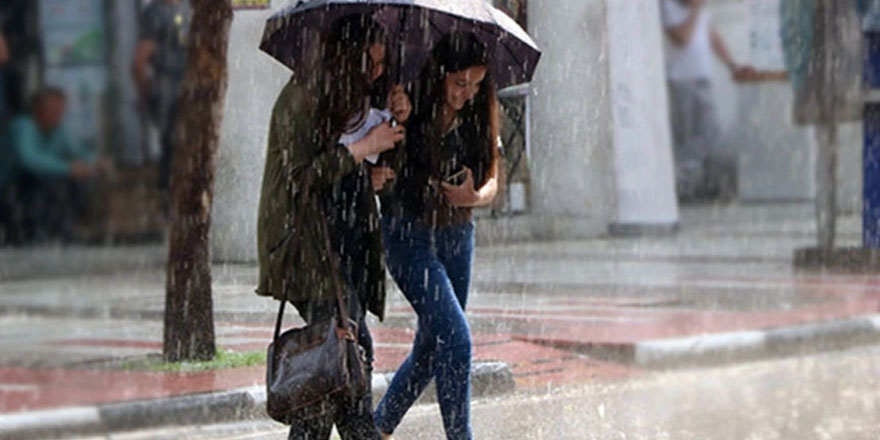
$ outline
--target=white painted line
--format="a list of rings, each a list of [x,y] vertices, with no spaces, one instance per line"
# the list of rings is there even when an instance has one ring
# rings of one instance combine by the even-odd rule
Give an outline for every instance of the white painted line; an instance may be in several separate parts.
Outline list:
[[[264,405],[267,399],[265,386],[255,386],[242,390],[249,395],[255,406],[259,406]]]
[[[39,386],[32,384],[8,383],[0,383],[0,392],[29,392],[33,393],[39,391]]]
[[[874,328],[875,331],[880,331],[880,315],[872,315],[865,318],[871,323],[871,324]]]
[[[41,431],[57,429],[68,431],[73,431],[83,427],[100,425],[101,421],[98,409],[94,407],[72,407],[60,409],[9,414],[0,416],[0,438],[3,433],[12,434],[19,434],[30,431]]]
[[[646,365],[673,359],[680,356],[691,356],[710,352],[727,351],[725,352],[763,347],[766,340],[765,332],[755,331],[742,331],[725,333],[700,335],[691,337],[647,341],[638,343],[635,347],[634,362],[639,365]]]

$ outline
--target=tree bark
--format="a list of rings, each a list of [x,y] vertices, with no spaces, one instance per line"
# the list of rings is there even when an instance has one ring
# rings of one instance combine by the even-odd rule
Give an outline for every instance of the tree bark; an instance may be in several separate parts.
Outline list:
[[[183,82],[174,139],[175,144],[171,170],[171,198],[172,206],[166,286],[163,356],[169,362],[185,360],[211,360],[216,352],[213,317],[210,239],[211,212],[218,147],[227,82],[227,50],[232,14],[230,0],[190,0],[193,9],[186,74]]]

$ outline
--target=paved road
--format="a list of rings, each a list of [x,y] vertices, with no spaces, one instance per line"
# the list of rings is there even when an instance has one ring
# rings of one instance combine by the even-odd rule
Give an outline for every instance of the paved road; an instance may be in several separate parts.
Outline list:
[[[473,408],[475,437],[479,439],[677,439],[805,439],[857,440],[880,438],[880,348],[872,347],[795,358],[776,359],[728,367],[672,371],[567,389],[558,392],[522,394],[501,399],[476,402]],[[122,434],[99,438],[114,440],[175,439],[284,439],[284,430],[268,421],[249,421],[230,424],[166,429]],[[413,410],[397,434],[399,440],[442,439],[436,406],[423,406]]]

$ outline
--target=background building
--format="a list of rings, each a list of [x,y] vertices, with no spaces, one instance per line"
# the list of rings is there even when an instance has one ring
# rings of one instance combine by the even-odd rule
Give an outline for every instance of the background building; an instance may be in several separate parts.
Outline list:
[[[532,85],[503,92],[504,139],[508,184],[498,203],[481,214],[479,237],[482,242],[533,239],[568,239],[618,233],[669,232],[678,225],[678,207],[675,199],[663,58],[663,40],[657,0],[496,0],[496,4],[526,26],[545,53]],[[158,229],[150,219],[150,186],[157,148],[139,113],[130,68],[137,37],[137,13],[149,0],[10,0],[0,5],[0,19],[14,52],[12,69],[20,81],[15,86],[20,103],[41,84],[61,85],[73,99],[68,124],[78,137],[121,164],[114,190],[109,190],[111,226],[101,230],[148,232]],[[256,215],[270,111],[278,92],[289,76],[289,70],[257,50],[266,18],[289,1],[269,0],[240,4],[233,23],[228,56],[230,71],[214,209],[214,253],[219,260],[250,261],[255,257]],[[797,128],[789,123],[792,95],[787,82],[734,85],[725,69],[718,64],[713,81],[722,129],[722,146],[738,157],[741,202],[813,199],[815,146],[810,128]],[[769,70],[781,69],[776,14],[779,0],[710,0],[710,11],[736,58]],[[844,127],[839,190],[841,210],[860,210],[860,127]]]

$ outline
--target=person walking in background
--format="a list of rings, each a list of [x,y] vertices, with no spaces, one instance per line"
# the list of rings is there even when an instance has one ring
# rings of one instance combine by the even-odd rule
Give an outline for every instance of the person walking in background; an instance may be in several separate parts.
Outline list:
[[[713,25],[705,0],[661,0],[661,14],[667,39],[666,50],[666,67],[670,104],[670,111],[675,157],[677,190],[680,200],[690,200],[718,196],[734,188],[721,188],[726,185],[732,186],[732,182],[722,182],[720,174],[735,174],[735,167],[731,156],[718,150],[719,129],[711,85],[713,53],[725,64],[735,80],[744,80],[754,73],[754,68],[736,63],[722,38]]]
[[[170,169],[174,150],[174,130],[177,113],[177,106],[186,65],[189,29],[192,15],[191,7],[188,0],[153,0],[143,11],[140,20],[140,35],[132,67],[133,76],[138,90],[141,107],[159,130],[161,147],[158,184],[162,193],[164,209],[169,210]]]
[[[474,250],[473,208],[491,203],[498,190],[498,105],[495,85],[487,67],[491,65],[486,48],[471,34],[451,34],[437,44],[414,89],[416,106],[407,128],[407,145],[383,156],[396,172],[397,180],[381,195],[382,225],[389,271],[418,316],[418,325],[411,353],[399,368],[375,413],[376,426],[388,439],[430,381],[434,378],[446,436],[449,440],[471,439],[470,409],[472,344],[469,324],[465,316]]]
[[[72,140],[62,124],[66,105],[66,98],[63,90],[46,87],[34,96],[30,113],[18,116],[11,120],[0,138],[0,188],[5,196],[4,217],[18,217],[4,219],[8,227],[14,227],[13,223],[24,223],[26,238],[59,237],[66,240],[73,238],[75,225],[87,208],[90,181],[99,175],[110,171],[110,161],[101,158]],[[16,210],[25,210],[20,216],[15,216]]]

